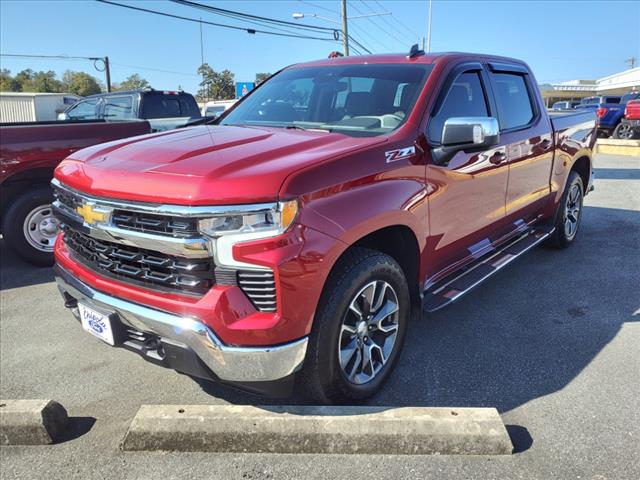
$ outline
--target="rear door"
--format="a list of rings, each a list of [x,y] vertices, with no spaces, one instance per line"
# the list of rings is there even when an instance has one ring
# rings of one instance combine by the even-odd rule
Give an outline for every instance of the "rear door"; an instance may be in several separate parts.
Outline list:
[[[505,207],[507,219],[518,227],[522,227],[523,223],[534,219],[548,199],[550,192],[550,178],[553,160],[553,142],[551,125],[547,115],[541,110],[535,82],[526,68],[520,65],[489,64],[490,70],[489,74],[497,108],[500,127],[501,144],[504,145],[509,173]]]
[[[448,273],[467,261],[488,251],[497,234],[502,230],[505,212],[505,198],[508,180],[508,166],[504,147],[499,146],[482,152],[468,152],[460,151],[445,165],[436,165],[430,162],[426,169],[426,179],[429,198],[430,253],[429,276]],[[457,66],[449,75],[438,97],[427,127],[427,137],[431,146],[439,146],[444,123],[447,119],[455,117],[495,117],[497,113],[488,86],[489,81],[483,65],[473,62]]]

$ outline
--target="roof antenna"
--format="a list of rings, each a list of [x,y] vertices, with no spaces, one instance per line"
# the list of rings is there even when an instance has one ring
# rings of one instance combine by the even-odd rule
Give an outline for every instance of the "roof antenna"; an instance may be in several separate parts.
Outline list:
[[[414,44],[411,48],[409,53],[406,58],[412,58],[423,55],[425,54],[424,50],[420,49],[418,44]]]

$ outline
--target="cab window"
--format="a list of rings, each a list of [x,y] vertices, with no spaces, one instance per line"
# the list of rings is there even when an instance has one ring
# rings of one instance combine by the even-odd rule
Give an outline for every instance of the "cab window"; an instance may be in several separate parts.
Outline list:
[[[440,143],[443,127],[447,119],[457,117],[487,117],[489,113],[481,80],[478,72],[467,72],[459,75],[451,86],[439,110],[431,120],[428,127],[429,140],[435,143]]]
[[[100,100],[98,98],[84,100],[78,103],[66,112],[67,118],[71,120],[81,120],[98,119],[98,107]]]
[[[133,105],[133,97],[129,95],[125,96],[105,97],[105,103],[103,116],[107,119],[113,120],[114,119],[127,119],[134,118]]]
[[[501,130],[508,130],[526,126],[533,121],[535,114],[524,75],[513,73],[491,73],[494,88],[496,101],[499,113],[499,122]]]

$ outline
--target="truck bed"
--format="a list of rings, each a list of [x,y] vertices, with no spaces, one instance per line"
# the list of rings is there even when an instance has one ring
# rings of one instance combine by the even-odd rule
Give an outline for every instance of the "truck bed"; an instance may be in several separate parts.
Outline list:
[[[585,124],[586,126],[592,123],[595,124],[596,118],[595,112],[591,110],[578,110],[574,112],[572,111],[567,112],[561,111],[548,111],[549,116],[553,127],[554,132],[556,132],[570,128]]]

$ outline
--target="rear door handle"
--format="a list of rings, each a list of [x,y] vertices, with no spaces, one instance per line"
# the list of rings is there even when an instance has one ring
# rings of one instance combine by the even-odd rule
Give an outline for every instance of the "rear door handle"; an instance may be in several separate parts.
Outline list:
[[[506,161],[507,157],[505,152],[499,151],[495,153],[489,158],[490,163],[495,164],[493,165],[498,165]]]

